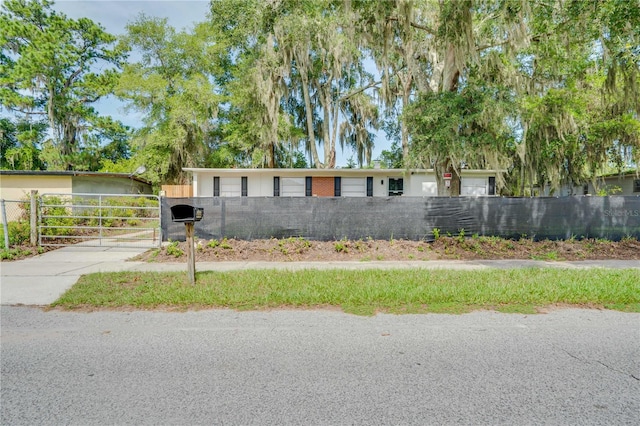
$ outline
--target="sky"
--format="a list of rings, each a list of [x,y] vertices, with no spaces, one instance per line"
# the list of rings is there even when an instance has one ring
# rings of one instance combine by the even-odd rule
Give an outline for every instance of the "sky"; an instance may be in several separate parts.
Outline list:
[[[84,17],[101,24],[107,32],[116,35],[124,34],[126,24],[134,20],[141,14],[153,17],[168,18],[168,24],[179,30],[189,30],[193,27],[194,23],[201,22],[206,19],[209,8],[209,0],[117,0],[56,0],[52,8],[63,13],[73,19]],[[98,111],[104,115],[109,115],[127,125],[138,128],[140,124],[140,115],[134,112],[128,112],[124,110],[124,104],[113,97],[109,97],[98,102],[95,106]],[[376,146],[373,153],[373,159],[377,159],[383,149],[388,149],[388,144],[380,132],[375,143]],[[346,165],[348,157],[352,156],[351,152],[342,153],[341,149],[337,146],[337,165],[342,166]]]

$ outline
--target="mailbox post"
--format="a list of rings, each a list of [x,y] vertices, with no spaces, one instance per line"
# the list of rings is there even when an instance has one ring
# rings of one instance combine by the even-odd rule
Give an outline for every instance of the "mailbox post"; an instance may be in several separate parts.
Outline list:
[[[193,286],[195,283],[195,255],[194,232],[194,223],[201,220],[205,209],[184,204],[180,204],[171,207],[172,222],[181,222],[185,224],[187,251],[187,270],[189,281]]]

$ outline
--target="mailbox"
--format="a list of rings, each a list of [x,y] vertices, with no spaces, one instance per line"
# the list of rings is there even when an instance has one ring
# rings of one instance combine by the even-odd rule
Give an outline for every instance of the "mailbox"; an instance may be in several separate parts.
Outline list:
[[[199,221],[203,218],[204,210],[203,208],[193,206],[184,204],[179,204],[171,207],[172,222],[191,223]]]

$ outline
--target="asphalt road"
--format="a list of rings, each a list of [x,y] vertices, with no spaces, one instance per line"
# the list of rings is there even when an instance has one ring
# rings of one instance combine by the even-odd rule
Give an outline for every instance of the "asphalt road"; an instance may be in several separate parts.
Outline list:
[[[546,424],[605,425],[640,424],[640,315],[607,311],[566,309],[536,316],[479,312],[462,315],[421,315],[358,317],[332,311],[296,311],[240,312],[219,310],[191,312],[95,312],[91,313],[45,312],[37,308],[1,306],[1,425],[65,424],[153,424],[306,425],[503,424],[507,425]]]

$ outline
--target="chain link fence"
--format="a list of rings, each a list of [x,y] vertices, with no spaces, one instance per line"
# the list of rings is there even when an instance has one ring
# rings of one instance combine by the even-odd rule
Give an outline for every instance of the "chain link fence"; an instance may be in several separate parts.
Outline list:
[[[13,246],[30,243],[30,202],[23,200],[6,200],[2,199],[0,202],[0,210],[2,225],[0,228],[0,248],[4,249],[8,249]]]

